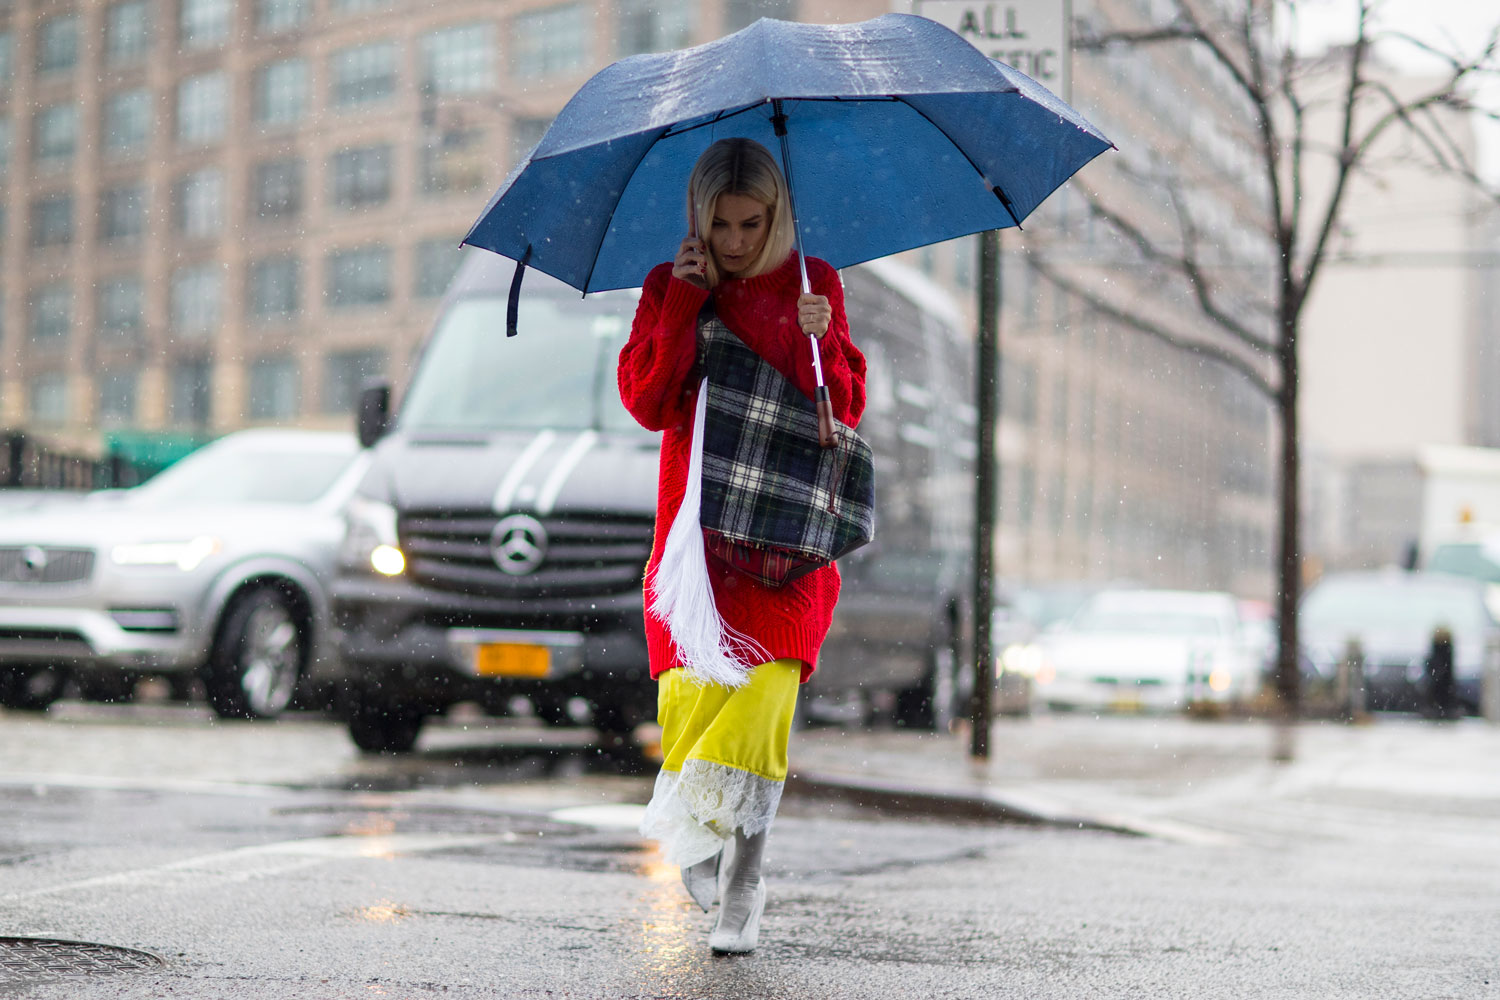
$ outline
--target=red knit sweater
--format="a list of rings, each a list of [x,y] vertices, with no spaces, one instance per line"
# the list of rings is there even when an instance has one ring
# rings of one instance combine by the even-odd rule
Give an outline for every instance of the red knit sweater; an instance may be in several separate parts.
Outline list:
[[[689,466],[697,385],[686,383],[695,359],[697,315],[711,293],[718,316],[729,329],[812,399],[815,382],[810,341],[796,323],[800,275],[795,252],[778,269],[753,278],[723,280],[712,293],[672,276],[670,262],[656,267],[647,278],[629,340],[619,357],[618,380],[623,404],[646,429],[662,432],[655,539],[646,574],[650,580],[661,558],[666,538],[683,498]],[[750,637],[775,659],[792,658],[803,661],[803,681],[812,674],[840,592],[840,576],[835,566],[819,569],[775,590],[709,560],[708,568],[718,610],[727,625]],[[821,259],[807,259],[811,290],[828,298],[834,314],[827,333],[819,343],[824,377],[837,418],[855,427],[865,407],[865,359],[850,341],[841,283],[836,271]],[[646,626],[652,678],[680,664],[666,626],[651,613],[648,588]]]

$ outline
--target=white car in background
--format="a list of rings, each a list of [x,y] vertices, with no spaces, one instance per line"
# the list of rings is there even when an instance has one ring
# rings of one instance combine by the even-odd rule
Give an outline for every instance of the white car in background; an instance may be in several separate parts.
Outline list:
[[[352,434],[253,429],[229,435],[190,455],[138,488],[109,491],[6,513],[0,520],[0,707],[42,711],[74,681],[87,699],[125,700],[138,677],[162,676],[181,684],[201,677],[213,709],[223,717],[271,718],[287,708],[301,681],[317,682],[335,658],[326,588],[345,533],[341,510],[368,463]]]
[[[1052,708],[1128,711],[1167,711],[1183,709],[1194,703],[1230,703],[1249,699],[1260,686],[1259,660],[1242,632],[1236,598],[1228,593],[1114,588],[1094,595],[1065,623],[1054,625],[1028,644],[1006,649],[1007,667],[1031,674],[1035,701]]]

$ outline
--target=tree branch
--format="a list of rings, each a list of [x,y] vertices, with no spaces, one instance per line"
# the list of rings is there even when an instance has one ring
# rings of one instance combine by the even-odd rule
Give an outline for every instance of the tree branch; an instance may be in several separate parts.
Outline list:
[[[1087,189],[1080,189],[1091,211],[1134,244],[1141,254],[1182,274],[1192,288],[1201,310],[1229,334],[1253,350],[1264,353],[1274,353],[1275,346],[1257,335],[1220,307],[1215,300],[1196,256],[1196,242],[1188,235],[1193,226],[1173,197],[1173,203],[1179,214],[1179,222],[1184,232],[1184,252],[1180,255],[1162,249],[1145,232],[1118,213],[1105,206],[1095,193]]]
[[[1271,400],[1277,399],[1278,390],[1266,375],[1250,362],[1234,353],[1212,344],[1183,337],[1169,330],[1162,325],[1114,303],[1050,267],[1038,254],[1033,253],[1030,259],[1031,266],[1044,278],[1068,293],[1081,299],[1101,314],[1177,349],[1197,354],[1231,369],[1245,378],[1258,391]]]

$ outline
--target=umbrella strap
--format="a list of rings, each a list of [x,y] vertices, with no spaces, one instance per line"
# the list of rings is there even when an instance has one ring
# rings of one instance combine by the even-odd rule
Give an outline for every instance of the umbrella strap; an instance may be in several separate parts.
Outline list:
[[[518,329],[518,313],[519,299],[523,276],[532,254],[532,246],[529,242],[523,254],[517,263],[510,288],[507,303],[506,337],[513,337],[517,335]]]

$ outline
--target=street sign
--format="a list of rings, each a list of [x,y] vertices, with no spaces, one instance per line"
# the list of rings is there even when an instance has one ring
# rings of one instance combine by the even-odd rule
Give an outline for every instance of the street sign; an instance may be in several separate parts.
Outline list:
[[[1070,99],[1071,82],[1070,49],[1071,0],[913,0],[913,12],[949,27],[987,55],[1016,69],[1039,82],[1066,101]]]

